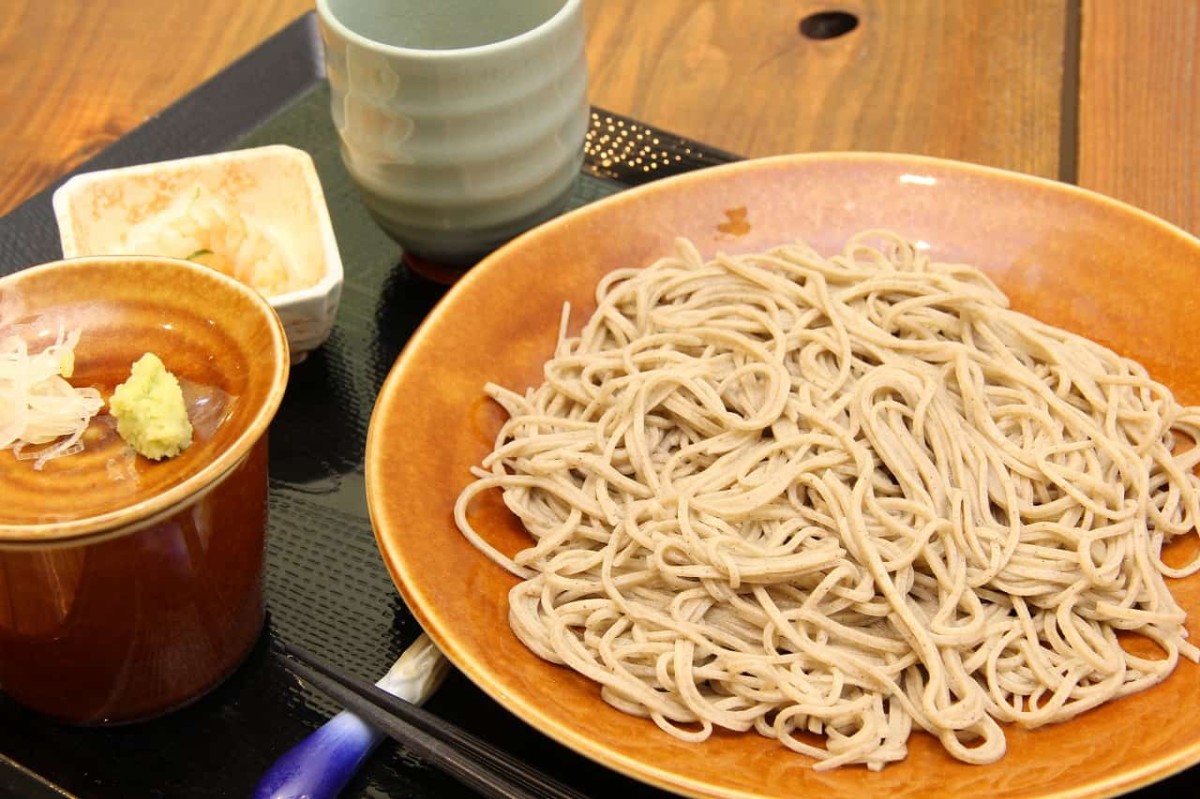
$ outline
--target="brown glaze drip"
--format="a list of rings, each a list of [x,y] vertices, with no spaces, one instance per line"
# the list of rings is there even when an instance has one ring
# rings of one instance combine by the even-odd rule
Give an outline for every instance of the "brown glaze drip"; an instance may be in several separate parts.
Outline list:
[[[751,230],[751,226],[748,220],[748,209],[744,206],[726,209],[725,214],[728,221],[718,224],[716,227],[719,232],[732,236],[739,237],[747,235]]]

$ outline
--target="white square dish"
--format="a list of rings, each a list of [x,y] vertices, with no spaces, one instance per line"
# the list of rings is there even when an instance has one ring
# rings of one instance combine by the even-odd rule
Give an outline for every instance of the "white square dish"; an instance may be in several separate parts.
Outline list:
[[[53,193],[53,205],[65,258],[90,255],[156,255],[195,260],[214,266],[260,290],[282,319],[294,363],[324,342],[333,328],[343,282],[343,269],[323,192],[310,155],[284,144],[261,147],[87,173],[73,177]]]

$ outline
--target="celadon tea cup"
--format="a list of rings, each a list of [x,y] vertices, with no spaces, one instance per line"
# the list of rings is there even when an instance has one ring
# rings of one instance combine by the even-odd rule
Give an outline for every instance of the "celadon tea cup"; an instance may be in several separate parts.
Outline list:
[[[372,217],[409,255],[441,265],[466,267],[517,234],[558,214],[568,203],[582,160],[589,114],[582,0],[317,0],[331,94],[331,114],[340,138],[343,161]]]

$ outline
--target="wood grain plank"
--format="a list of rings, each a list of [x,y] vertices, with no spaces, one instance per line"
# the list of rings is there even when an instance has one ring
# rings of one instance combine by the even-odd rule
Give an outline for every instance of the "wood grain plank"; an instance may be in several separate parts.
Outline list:
[[[248,3],[223,0],[209,3],[145,0],[6,0],[0,21],[0,143],[0,215],[148,119],[313,6],[312,0],[256,0]]]
[[[1134,204],[1200,236],[1200,4],[1194,0],[1145,0],[1135,3],[1119,0],[1083,0],[1082,13],[1079,124],[1079,184]]]
[[[1022,0],[959,2],[952,0],[844,0],[840,2],[640,2],[636,0],[604,0],[587,4],[592,102],[675,132],[745,155],[760,156],[799,151],[859,149],[914,152],[968,160],[1052,177],[1057,176],[1066,0]],[[817,42],[799,35],[798,24],[806,15],[833,7],[857,14],[860,26],[841,37]]]
[[[1057,174],[1065,0],[905,0],[848,0],[832,5],[809,0],[781,3],[734,0],[586,0],[592,102],[615,111],[744,155],[840,149],[907,151],[957,158],[1051,176]],[[143,0],[7,0],[8,13],[0,16],[0,106],[6,110],[0,117],[0,214],[154,114],[312,6],[312,0],[211,1],[205,4]],[[832,6],[858,14],[859,28],[842,37],[819,42],[801,37],[797,23],[808,14]]]

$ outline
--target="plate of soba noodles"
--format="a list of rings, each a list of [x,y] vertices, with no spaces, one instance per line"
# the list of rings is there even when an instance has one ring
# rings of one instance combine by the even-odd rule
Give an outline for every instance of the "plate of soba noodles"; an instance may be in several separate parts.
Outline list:
[[[631,778],[691,797],[1103,797],[1143,787],[1200,763],[1200,477],[1200,299],[1200,241],[1139,209],[1069,185],[968,164],[896,154],[802,154],[741,162],[651,183],[568,214],[512,241],[465,274],[429,316],[390,371],[370,423],[366,460],[368,503],[380,548],[402,597],[449,660],[494,700],[549,737]]]

